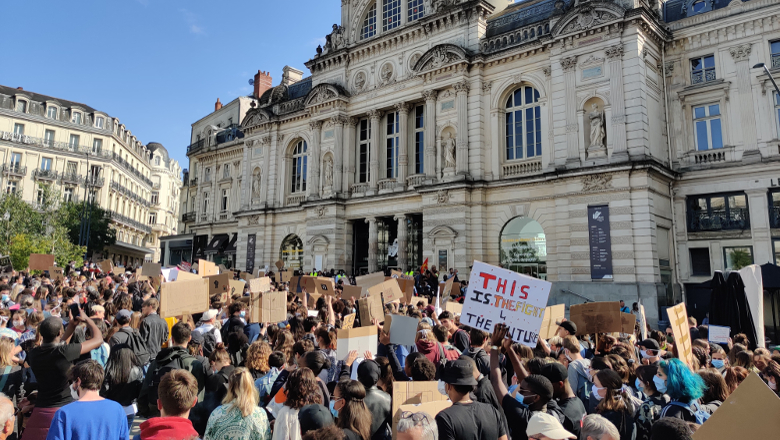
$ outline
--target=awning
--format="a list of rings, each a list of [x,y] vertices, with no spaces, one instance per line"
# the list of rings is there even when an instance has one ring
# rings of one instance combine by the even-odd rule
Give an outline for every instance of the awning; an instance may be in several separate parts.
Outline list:
[[[225,247],[224,253],[229,254],[235,254],[236,252],[236,244],[238,236],[238,235],[239,234],[235,233],[230,241],[230,242],[226,248]]]
[[[228,234],[220,234],[213,236],[209,244],[206,248],[204,252],[208,254],[213,253],[218,253],[222,251],[225,245],[229,238]]]
[[[153,252],[152,250],[147,248],[131,244],[131,243],[122,242],[117,240],[114,245],[109,247],[109,251],[115,253],[122,253],[140,256],[144,256]]]

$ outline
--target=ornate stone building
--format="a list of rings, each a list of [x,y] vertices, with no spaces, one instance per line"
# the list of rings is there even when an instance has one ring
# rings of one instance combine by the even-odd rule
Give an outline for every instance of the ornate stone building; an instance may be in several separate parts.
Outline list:
[[[148,238],[148,243],[154,252],[151,261],[161,261],[163,248],[159,238],[177,234],[180,218],[179,214],[180,204],[180,194],[182,187],[182,171],[177,161],[170,158],[167,149],[157,142],[152,142],[146,145],[151,155],[150,163],[152,174],[152,190],[150,200],[151,204],[149,214],[148,224],[152,227],[152,231]]]
[[[290,68],[279,86],[255,91],[252,107],[241,120],[242,139],[192,152],[190,186],[196,189],[187,227],[211,247],[218,219],[211,217],[218,187],[203,180],[210,174],[221,179],[220,165],[232,167],[232,194],[226,214],[237,237],[235,266],[244,269],[271,264],[280,258],[293,267],[371,271],[393,267],[418,267],[425,259],[442,268],[456,267],[464,278],[475,259],[554,281],[551,303],[625,299],[629,303],[642,299],[651,322],[664,318],[658,310],[679,300],[683,284],[703,280],[694,273],[706,248],[708,272],[744,260],[747,246],[758,263],[772,258],[772,220],[777,214],[771,189],[778,175],[778,102],[764,72],[750,68],[759,61],[778,67],[780,28],[777,1],[674,0],[666,3],[641,1],[531,0],[515,4],[500,0],[342,0],[342,25],[334,25],[325,45],[306,65],[312,76],[303,78]],[[205,153],[216,159],[201,166]]]

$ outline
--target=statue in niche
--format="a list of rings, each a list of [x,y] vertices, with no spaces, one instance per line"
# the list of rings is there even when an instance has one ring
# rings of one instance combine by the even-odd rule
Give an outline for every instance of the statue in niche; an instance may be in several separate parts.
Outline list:
[[[329,157],[325,160],[324,167],[324,171],[325,187],[333,187],[333,160]]]
[[[252,181],[252,197],[255,198],[260,198],[261,196],[261,174],[259,170],[254,173]]]
[[[447,138],[442,143],[444,151],[445,157],[444,163],[446,168],[456,168],[456,140],[452,137],[452,133],[450,131]]]
[[[604,116],[603,111],[599,110],[598,105],[594,103],[592,106],[592,110],[588,115],[590,122],[590,148],[604,148],[605,131],[604,122]]]

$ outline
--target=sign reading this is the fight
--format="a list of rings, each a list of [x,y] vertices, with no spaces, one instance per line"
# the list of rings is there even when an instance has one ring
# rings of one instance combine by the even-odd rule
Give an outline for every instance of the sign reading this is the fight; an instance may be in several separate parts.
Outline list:
[[[507,335],[514,341],[530,347],[536,347],[543,318],[551,287],[551,283],[480,262],[475,261],[470,276],[468,290],[463,306],[460,323],[492,333],[495,323],[505,323],[509,330]]]

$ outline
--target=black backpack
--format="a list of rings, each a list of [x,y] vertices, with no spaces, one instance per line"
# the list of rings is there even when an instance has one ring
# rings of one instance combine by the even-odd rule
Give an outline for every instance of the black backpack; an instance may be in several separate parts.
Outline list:
[[[151,360],[151,356],[146,343],[143,338],[137,330],[132,330],[131,332],[127,332],[128,334],[128,338],[125,344],[131,349],[138,359],[141,365],[147,365]]]
[[[156,364],[154,370],[147,371],[151,378],[149,383],[148,396],[148,401],[150,406],[155,410],[157,409],[158,391],[158,387],[163,376],[169,372],[174,370],[181,369],[191,372],[193,362],[197,359],[188,353],[181,353],[173,356],[164,364]]]
[[[217,346],[216,334],[217,330],[216,328],[213,328],[207,332],[203,334],[204,340],[202,348],[203,348],[203,356],[207,358],[214,352]]]

